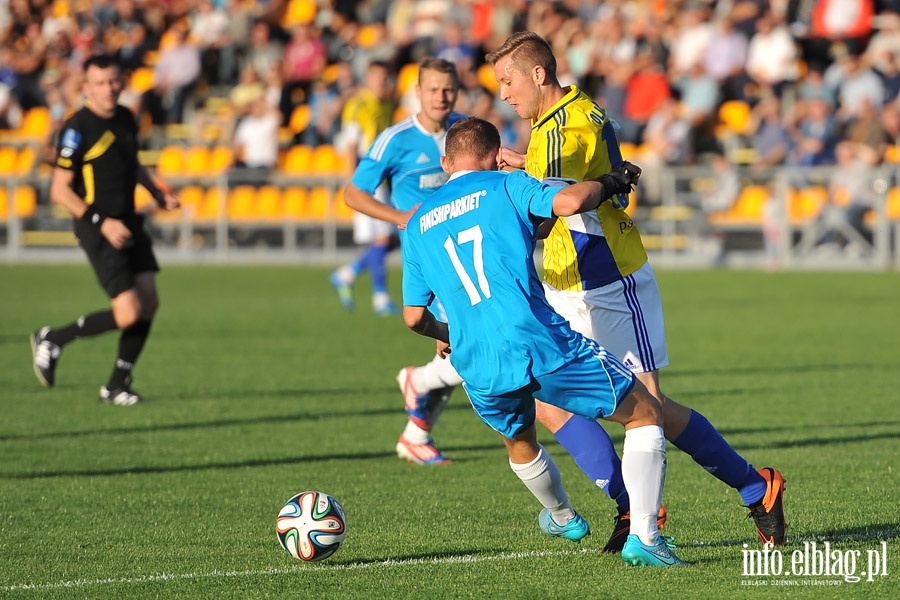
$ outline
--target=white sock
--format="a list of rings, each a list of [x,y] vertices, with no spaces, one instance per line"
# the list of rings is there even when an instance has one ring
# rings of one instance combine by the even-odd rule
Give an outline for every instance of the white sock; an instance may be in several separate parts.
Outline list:
[[[414,368],[411,375],[411,382],[416,391],[421,394],[433,390],[445,387],[459,386],[462,382],[462,379],[452,365],[449,359],[444,359],[437,355],[427,364]]]
[[[389,293],[384,291],[380,292],[374,292],[372,298],[372,304],[373,308],[377,310],[385,308],[391,304],[391,298]]]
[[[537,457],[528,464],[517,464],[510,461],[510,467],[541,504],[550,511],[554,521],[559,525],[564,525],[575,516],[575,512],[568,500],[566,492],[562,484],[560,472],[552,457],[541,447]]]
[[[433,392],[429,398],[428,411],[428,416],[432,429],[433,429],[437,421],[447,404],[454,389],[453,387],[447,387]]]
[[[408,420],[407,424],[402,435],[409,442],[416,444],[425,444],[430,442],[430,432],[423,429],[417,425],[412,420]]]
[[[657,519],[662,497],[666,466],[666,444],[662,428],[654,425],[634,428],[626,431],[622,459],[622,476],[630,501],[630,533],[638,536],[644,544],[656,545],[660,542]]]
[[[338,278],[344,283],[349,285],[354,283],[357,277],[357,273],[348,265],[344,265],[339,268],[336,272]]]

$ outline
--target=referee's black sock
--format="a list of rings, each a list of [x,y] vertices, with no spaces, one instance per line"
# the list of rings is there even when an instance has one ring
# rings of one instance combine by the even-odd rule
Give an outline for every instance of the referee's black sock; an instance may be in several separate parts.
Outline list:
[[[120,338],[116,363],[107,386],[110,391],[126,388],[126,383],[135,363],[143,348],[149,334],[152,322],[148,320],[139,320],[131,326],[123,330]]]
[[[118,328],[112,310],[108,309],[80,317],[74,322],[63,327],[51,329],[46,336],[47,340],[57,345],[62,346],[82,337],[94,336]]]

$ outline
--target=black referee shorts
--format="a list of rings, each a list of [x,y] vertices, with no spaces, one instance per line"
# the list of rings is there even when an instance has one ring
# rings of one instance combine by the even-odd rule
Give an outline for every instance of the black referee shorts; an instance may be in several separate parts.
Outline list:
[[[100,284],[111,299],[126,291],[135,287],[135,275],[146,272],[159,272],[159,267],[152,249],[152,242],[144,227],[144,218],[141,214],[123,218],[123,222],[132,231],[132,236],[124,248],[120,250],[114,248],[94,225],[75,219],[75,233],[93,268]]]

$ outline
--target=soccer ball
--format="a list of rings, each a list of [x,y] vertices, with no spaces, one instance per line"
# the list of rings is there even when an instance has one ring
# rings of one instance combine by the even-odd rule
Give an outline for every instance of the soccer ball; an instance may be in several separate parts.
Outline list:
[[[324,559],[335,553],[343,542],[346,532],[346,521],[344,511],[336,499],[322,492],[316,491],[304,491],[294,496],[283,506],[278,515],[276,526],[277,535],[281,545],[288,554],[294,558],[305,561],[316,561]]]

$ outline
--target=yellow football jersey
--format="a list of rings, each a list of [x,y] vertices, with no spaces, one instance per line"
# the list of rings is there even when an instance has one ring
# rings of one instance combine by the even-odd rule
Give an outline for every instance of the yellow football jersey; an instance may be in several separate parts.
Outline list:
[[[648,259],[637,227],[622,207],[627,206],[627,198],[614,198],[601,204],[596,211],[559,219],[544,243],[543,257],[544,279],[557,290],[580,291],[601,287],[636,272]],[[613,124],[606,113],[587,95],[575,86],[570,86],[562,99],[548,111],[532,123],[532,132],[526,156],[526,172],[539,179],[558,179],[581,182],[594,179],[609,172],[622,161],[618,140]]]
[[[348,100],[342,112],[342,128],[352,131],[351,135],[357,146],[357,152],[359,156],[365,155],[379,133],[391,125],[393,114],[393,103],[389,100],[381,100],[368,89],[363,89]]]

